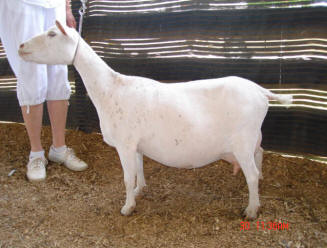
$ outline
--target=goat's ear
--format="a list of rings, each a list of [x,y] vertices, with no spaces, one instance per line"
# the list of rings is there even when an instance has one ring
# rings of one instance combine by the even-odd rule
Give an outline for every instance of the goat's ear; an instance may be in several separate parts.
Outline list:
[[[63,34],[67,36],[67,34],[65,30],[59,21],[56,20],[56,25]]]

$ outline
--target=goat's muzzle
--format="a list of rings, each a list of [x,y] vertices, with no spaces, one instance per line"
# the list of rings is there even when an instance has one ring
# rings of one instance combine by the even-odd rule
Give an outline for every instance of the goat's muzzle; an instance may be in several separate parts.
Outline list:
[[[23,58],[25,58],[23,57],[32,53],[24,51],[24,43],[22,43],[19,47],[18,52],[19,56]]]

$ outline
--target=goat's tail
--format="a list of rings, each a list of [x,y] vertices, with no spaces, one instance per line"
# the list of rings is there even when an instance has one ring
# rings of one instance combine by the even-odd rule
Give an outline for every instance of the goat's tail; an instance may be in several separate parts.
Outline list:
[[[293,100],[293,96],[289,94],[283,94],[285,95],[279,94],[275,94],[268,90],[259,86],[263,94],[270,100],[275,100],[280,102],[281,103],[286,105],[290,105],[291,104]]]

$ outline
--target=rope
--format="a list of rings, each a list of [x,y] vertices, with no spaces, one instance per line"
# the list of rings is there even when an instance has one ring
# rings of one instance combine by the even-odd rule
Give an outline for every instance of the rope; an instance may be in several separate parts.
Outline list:
[[[81,3],[82,5],[79,10],[80,18],[79,23],[79,27],[78,31],[81,36],[82,32],[83,19],[86,12],[87,7],[86,6],[87,0],[81,0]]]

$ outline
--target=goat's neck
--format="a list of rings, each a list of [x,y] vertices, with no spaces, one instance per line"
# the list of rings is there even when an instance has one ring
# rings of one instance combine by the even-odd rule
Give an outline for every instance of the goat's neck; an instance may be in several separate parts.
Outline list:
[[[79,73],[90,97],[95,104],[100,100],[101,96],[103,96],[111,90],[114,84],[115,76],[116,78],[117,73],[110,68],[93,50],[81,37],[78,43],[73,65]]]

